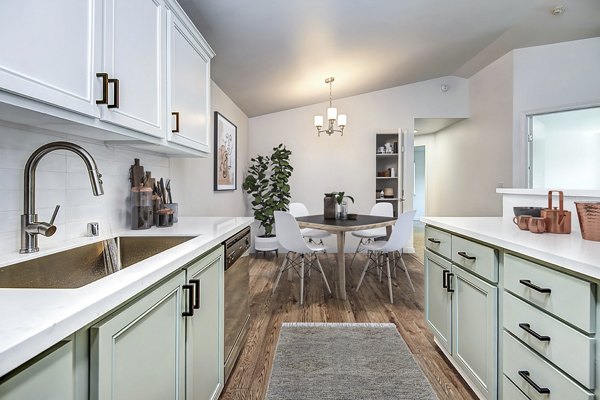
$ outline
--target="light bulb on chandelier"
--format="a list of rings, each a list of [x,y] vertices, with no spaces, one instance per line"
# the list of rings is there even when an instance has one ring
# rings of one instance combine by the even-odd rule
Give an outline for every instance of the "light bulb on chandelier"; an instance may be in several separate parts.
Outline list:
[[[314,126],[316,127],[319,137],[321,133],[325,133],[331,135],[335,132],[339,132],[343,137],[343,131],[346,126],[347,120],[347,116],[344,114],[338,114],[336,108],[332,106],[332,82],[334,81],[334,77],[330,77],[325,79],[325,83],[328,83],[330,87],[329,106],[326,113],[328,124],[327,129],[322,129],[324,120],[322,115],[318,115],[314,117]],[[334,124],[337,122],[339,129],[334,129]]]

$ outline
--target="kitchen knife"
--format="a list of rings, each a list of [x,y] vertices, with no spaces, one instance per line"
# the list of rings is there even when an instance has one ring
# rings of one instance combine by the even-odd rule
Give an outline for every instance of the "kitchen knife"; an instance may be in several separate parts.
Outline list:
[[[166,188],[168,195],[168,199],[170,204],[172,204],[173,203],[171,191],[170,182],[171,182],[170,179],[167,179]]]
[[[165,188],[164,182],[162,176],[160,179],[160,189],[161,195],[163,202],[163,204],[167,203],[166,189]]]

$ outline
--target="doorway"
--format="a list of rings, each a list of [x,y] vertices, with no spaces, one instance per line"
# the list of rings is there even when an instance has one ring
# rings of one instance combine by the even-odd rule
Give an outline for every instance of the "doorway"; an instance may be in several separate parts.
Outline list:
[[[420,222],[420,218],[426,215],[425,209],[426,201],[426,173],[425,168],[426,146],[424,145],[414,146],[414,179],[413,202],[413,207],[416,211],[414,219],[414,225],[413,240],[417,258],[422,261],[422,256],[424,249],[424,223]]]

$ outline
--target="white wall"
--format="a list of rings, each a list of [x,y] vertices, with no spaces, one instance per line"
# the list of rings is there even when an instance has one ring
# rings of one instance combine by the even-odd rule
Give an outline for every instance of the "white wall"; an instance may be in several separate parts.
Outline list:
[[[417,211],[414,218],[418,220],[425,215],[426,174],[426,146],[423,145],[419,146],[415,146],[414,153],[415,176],[413,200],[413,208]]]
[[[509,53],[480,71],[469,79],[470,95],[470,118],[452,125],[446,129],[430,135],[419,135],[415,137],[415,145],[427,145],[426,167],[427,203],[426,209],[429,216],[502,216],[502,200],[500,195],[496,194],[495,189],[499,183],[506,187],[511,186],[512,137],[510,133],[512,125],[512,79],[513,63],[512,54]]]
[[[292,151],[291,162],[295,169],[290,180],[292,200],[305,203],[312,213],[321,213],[323,205],[323,193],[333,191],[344,191],[353,196],[357,202],[350,205],[350,212],[368,213],[375,201],[375,133],[397,133],[399,128],[406,129],[409,134],[408,148],[411,148],[414,118],[437,117],[468,117],[468,85],[465,79],[454,77],[446,77],[345,98],[333,101],[339,112],[348,114],[348,125],[342,137],[338,134],[317,136],[312,116],[325,113],[327,102],[252,118],[250,123],[249,157],[270,152],[274,146],[283,143]],[[406,165],[411,167],[403,171],[407,187],[412,189],[413,173],[413,154],[410,150],[406,155]],[[412,209],[412,196],[407,196],[405,210]],[[439,89],[443,82],[451,89],[444,93]],[[347,250],[354,250],[355,242],[348,240]]]
[[[40,248],[85,235],[87,222],[95,221],[100,223],[100,229],[129,227],[130,221],[128,216],[130,187],[128,171],[135,158],[139,158],[146,170],[150,170],[154,177],[170,178],[170,165],[167,157],[121,147],[106,146],[99,141],[22,127],[13,124],[1,123],[0,128],[0,219],[0,253],[17,252],[20,246],[20,216],[23,212],[23,170],[26,162],[32,152],[42,145],[50,142],[64,140],[78,144],[87,150],[95,159],[104,183],[104,196],[93,197],[87,171],[83,162],[77,155],[68,151],[57,151],[48,154],[41,159],[36,172],[36,210],[41,221],[49,221],[55,206],[60,203],[61,207],[56,220],[57,231],[51,238],[39,237]]]
[[[514,50],[514,94],[512,127],[513,139],[513,187],[527,187],[527,176],[526,115],[590,105],[600,105],[600,37]]]
[[[237,126],[237,191],[213,191],[214,167],[214,159],[213,154],[206,158],[193,158],[171,159],[171,169],[173,184],[178,183],[173,193],[174,201],[178,202],[181,216],[237,216],[250,215],[246,208],[244,193],[241,187],[248,160],[248,118],[215,83],[211,81],[212,110],[209,125],[213,127],[214,110],[220,113]]]

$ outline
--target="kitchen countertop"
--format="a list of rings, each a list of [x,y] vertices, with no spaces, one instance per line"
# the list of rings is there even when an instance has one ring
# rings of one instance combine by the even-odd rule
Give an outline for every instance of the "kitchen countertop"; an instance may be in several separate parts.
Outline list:
[[[253,222],[253,217],[180,217],[179,222],[172,227],[143,230],[124,230],[108,232],[103,236],[92,238],[79,238],[50,248],[44,249],[32,255],[9,254],[0,256],[0,267],[118,236],[198,236],[190,240],[131,266],[77,289],[0,289],[0,377],[85,326],[91,323],[134,296],[166,277],[186,263],[196,258]]]
[[[520,253],[539,260],[556,265],[563,269],[593,280],[600,282],[600,242],[586,240],[582,239],[580,232],[573,232],[569,234],[553,234],[549,233],[537,234],[520,230],[511,220],[498,217],[424,217],[420,220],[427,224],[481,241],[516,253]]]

